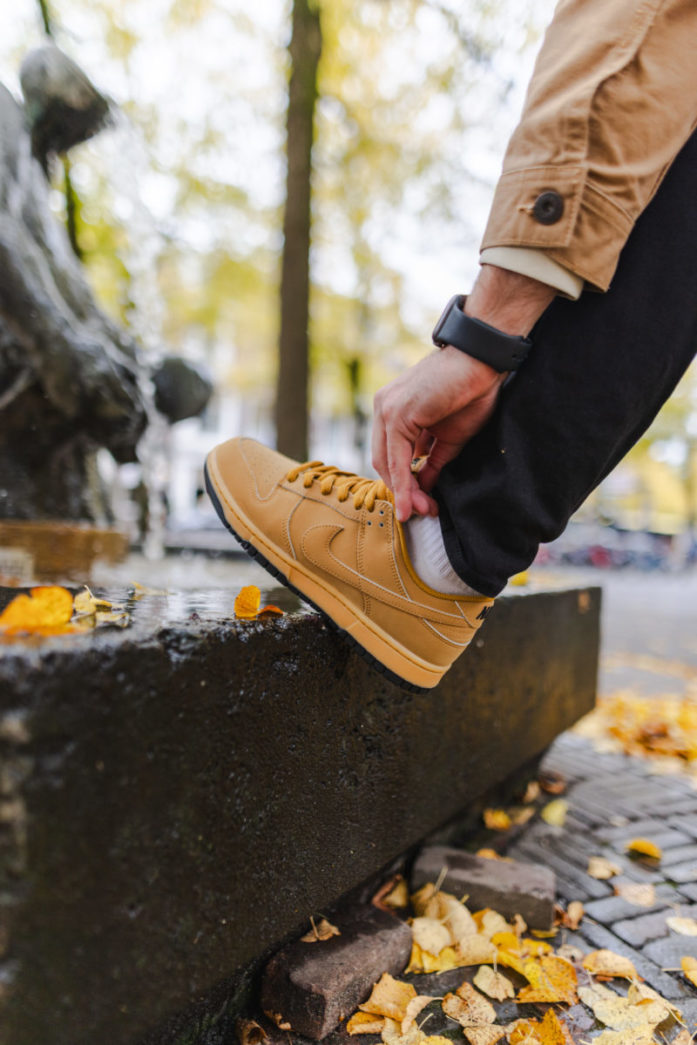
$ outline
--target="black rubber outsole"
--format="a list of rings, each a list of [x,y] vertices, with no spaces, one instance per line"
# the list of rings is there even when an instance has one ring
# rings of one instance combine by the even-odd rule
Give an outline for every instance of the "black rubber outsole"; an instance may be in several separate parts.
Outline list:
[[[204,477],[205,487],[218,516],[225,527],[243,548],[245,552],[271,575],[321,615],[331,629],[353,648],[371,668],[388,680],[406,691],[417,694],[427,694],[431,692],[430,688],[418,686],[409,682],[390,670],[365,649],[356,639],[342,628],[323,610],[318,606],[305,594],[288,581],[283,573],[270,563],[252,543],[242,538],[230,524],[226,517],[222,506],[209,477],[207,467],[204,465]]]

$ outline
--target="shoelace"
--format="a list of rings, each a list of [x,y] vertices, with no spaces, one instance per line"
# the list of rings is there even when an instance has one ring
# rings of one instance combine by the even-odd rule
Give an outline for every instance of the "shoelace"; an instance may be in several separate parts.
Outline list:
[[[303,486],[309,489],[316,480],[320,482],[320,492],[324,495],[329,495],[335,487],[339,501],[346,501],[352,493],[354,508],[359,509],[364,505],[369,512],[373,512],[376,500],[386,500],[393,503],[393,497],[383,481],[361,477],[353,473],[341,471],[320,461],[310,461],[299,465],[287,473],[287,481],[294,482],[304,473]]]

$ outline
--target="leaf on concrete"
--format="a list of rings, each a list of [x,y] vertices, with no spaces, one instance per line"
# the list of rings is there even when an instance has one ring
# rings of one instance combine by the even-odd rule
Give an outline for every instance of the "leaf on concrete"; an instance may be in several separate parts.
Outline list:
[[[660,847],[650,840],[643,838],[636,838],[627,842],[625,848],[630,854],[639,856],[648,857],[654,860],[659,861],[662,857],[662,851]]]
[[[0,630],[8,635],[33,634],[45,636],[68,633],[77,630],[69,625],[73,610],[73,596],[67,589],[56,586],[41,586],[31,589],[31,595],[21,594],[17,596],[8,604],[0,615]]]
[[[468,982],[464,981],[455,993],[447,993],[442,1002],[442,1008],[444,1013],[464,1027],[478,1026],[493,1023],[497,1017],[494,1006]]]
[[[462,961],[455,947],[445,947],[438,956],[434,956],[420,948],[417,944],[413,942],[410,960],[406,970],[407,973],[426,973],[443,972],[458,968],[468,963]]]
[[[292,1028],[290,1023],[285,1019],[281,1013],[276,1012],[269,1010],[265,1010],[265,1014],[270,1021],[276,1024],[279,1029],[283,1031],[290,1031]]]
[[[559,798],[551,801],[543,808],[540,815],[545,822],[552,826],[560,827],[564,824],[568,810],[568,802],[563,799]]]
[[[665,920],[670,929],[682,935],[693,936],[697,936],[697,922],[694,918],[674,916],[670,916]]]
[[[507,862],[513,862],[511,858],[503,856],[495,851],[493,848],[486,847],[478,849],[475,855],[482,858]]]
[[[272,605],[268,605],[262,608],[260,607],[261,599],[260,589],[254,585],[250,585],[242,588],[235,599],[234,606],[235,619],[255,619],[262,614],[267,613],[281,614],[284,612],[277,607]]]
[[[567,787],[567,782],[564,776],[560,773],[553,770],[546,770],[539,773],[538,777],[538,781],[542,790],[549,794],[558,795],[564,793]]]
[[[352,1015],[346,1025],[346,1030],[350,1035],[371,1034],[380,1034],[384,1028],[385,1022],[385,1017],[359,1011]]]
[[[381,1034],[382,1041],[389,1045],[422,1045],[424,1036],[415,1024],[404,1034],[401,1029],[401,1022],[390,1018],[385,1018],[384,1024]]]
[[[329,922],[326,918],[322,918],[319,923],[315,923],[314,919],[310,917],[311,929],[304,935],[300,938],[302,942],[313,943],[326,941],[332,937],[341,935],[340,930]]]
[[[358,1007],[364,1012],[387,1017],[398,1022],[401,1030],[401,1022],[406,1016],[408,1004],[416,997],[417,993],[413,985],[394,979],[389,973],[383,973],[380,979],[374,986],[369,999]]]
[[[593,1039],[593,1045],[655,1045],[655,1040],[653,1036],[653,1028],[649,1025],[640,1025],[639,1027],[619,1031],[607,1029]]]
[[[554,955],[543,955],[538,958],[531,958],[524,961],[522,971],[530,985],[519,990],[518,999],[521,1003],[542,1002],[574,1004],[577,1000],[577,975],[574,966],[567,960]]]
[[[446,944],[457,944],[459,940],[478,932],[478,927],[467,907],[453,895],[440,891],[431,896],[422,907],[420,914],[428,918],[437,919],[448,929],[450,938]]]
[[[502,809],[486,808],[483,813],[483,818],[485,826],[490,830],[505,831],[511,827],[511,819],[508,813]]]
[[[414,941],[423,950],[436,957],[444,948],[452,944],[450,929],[435,918],[422,916],[415,918],[410,922]]]
[[[681,958],[681,967],[684,975],[693,986],[697,987],[697,958],[690,956],[685,956]]]
[[[434,1000],[433,996],[418,995],[410,1000],[406,1008],[404,1018],[402,1019],[401,1028],[403,1034],[409,1030],[414,1023],[421,1012],[428,1004]]]
[[[236,1023],[235,1030],[239,1045],[263,1045],[267,1040],[267,1033],[259,1023],[251,1019],[239,1018]]]
[[[587,954],[584,958],[582,964],[585,969],[598,979],[626,978],[632,980],[641,980],[631,960],[608,949],[600,949]]]
[[[498,955],[496,946],[484,936],[478,934],[462,938],[455,949],[459,960],[458,965],[462,967],[483,964],[492,964],[497,961]]]
[[[376,893],[371,900],[372,904],[383,909],[399,909],[408,907],[409,903],[409,895],[407,883],[401,875],[397,875],[386,882]]]
[[[501,973],[494,971],[489,965],[482,965],[474,977],[473,982],[476,987],[494,1000],[502,1001],[515,997],[515,989],[511,981]]]
[[[570,929],[574,931],[578,928],[583,918],[585,911],[583,904],[579,901],[571,901],[565,910],[559,904],[555,905],[555,925]]]
[[[650,907],[654,905],[656,900],[655,886],[651,883],[619,882],[614,884],[614,893],[632,905],[643,907]]]
[[[650,1002],[657,1002],[664,1007],[667,1019],[669,1015],[679,1021],[682,1021],[682,1012],[675,1004],[662,997],[659,993],[644,983],[635,982],[630,984],[628,991],[627,998],[630,1003],[634,1005]]]
[[[579,995],[583,1003],[592,1010],[597,1019],[606,1026],[618,1031],[625,1031],[645,1027],[653,1028],[666,1020],[666,1004],[662,999],[657,1001],[645,1000],[634,1005],[630,1000],[617,994],[600,984],[596,983],[591,986],[579,988]]]
[[[505,1027],[490,1024],[476,1027],[463,1027],[463,1033],[470,1045],[494,1045],[505,1035]]]
[[[111,602],[95,597],[87,585],[85,585],[83,590],[77,593],[74,599],[73,608],[73,612],[78,615],[94,615],[99,611],[108,611],[112,610],[113,606]]]
[[[522,799],[523,803],[528,804],[537,800],[540,795],[541,789],[539,781],[535,780],[528,781],[528,783]]]
[[[495,934],[511,932],[511,927],[504,917],[497,912],[488,908],[486,908],[474,913],[473,919],[480,933],[490,940]]]
[[[622,873],[622,868],[608,859],[602,856],[592,856],[589,860],[587,874],[595,879],[606,880]]]

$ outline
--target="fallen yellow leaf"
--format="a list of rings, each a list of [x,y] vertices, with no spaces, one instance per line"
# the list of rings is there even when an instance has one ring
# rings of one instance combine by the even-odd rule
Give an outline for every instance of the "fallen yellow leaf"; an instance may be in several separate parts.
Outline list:
[[[326,941],[332,937],[341,935],[340,930],[329,922],[326,918],[322,918],[317,925],[312,917],[310,919],[312,929],[300,938],[302,942],[313,943]]]
[[[235,599],[234,606],[234,611],[236,619],[255,619],[262,614],[267,613],[272,613],[282,615],[283,611],[277,607],[272,605],[267,605],[260,609],[261,597],[261,593],[259,588],[254,585],[250,585],[242,588]]]
[[[502,809],[493,809],[489,808],[484,810],[483,815],[484,824],[489,830],[506,831],[511,827],[511,819],[508,813]]]
[[[455,950],[458,958],[458,966],[463,967],[482,964],[493,964],[497,959],[497,947],[484,936],[476,934],[464,938],[459,942]]]
[[[574,967],[568,960],[552,955],[543,955],[537,959],[531,958],[523,961],[523,974],[529,982],[529,986],[522,988],[518,994],[518,1001],[522,1003],[535,1002],[567,1003],[574,1004],[577,1000],[577,975]]]
[[[588,875],[594,878],[602,880],[608,879],[616,875],[621,874],[622,868],[606,858],[601,856],[592,856],[589,860],[587,871]]]
[[[636,906],[647,907],[653,906],[656,900],[655,887],[652,883],[619,882],[614,885],[614,893],[629,903]]]
[[[535,801],[539,798],[541,790],[540,784],[538,780],[530,780],[528,783],[522,799],[523,803],[528,804]]]
[[[452,944],[450,930],[437,919],[423,916],[413,919],[411,923],[412,932],[414,942],[422,949],[435,957],[445,948]]]
[[[500,973],[494,971],[489,965],[482,965],[473,979],[474,985],[481,991],[495,1000],[502,1001],[515,996],[515,989],[512,983],[507,977]]]
[[[600,949],[587,954],[584,958],[582,964],[585,969],[598,979],[625,978],[633,980],[639,979],[638,974],[631,960],[608,949]]]
[[[417,995],[415,988],[410,984],[394,979],[389,973],[383,973],[380,979],[374,986],[369,999],[358,1007],[364,1012],[387,1017],[400,1023],[405,1018],[408,1005]]]
[[[504,857],[491,848],[484,847],[477,850],[475,855],[479,857],[488,859],[508,862],[512,862],[511,857]]]
[[[561,773],[551,770],[542,771],[538,776],[538,781],[542,790],[549,794],[558,795],[563,793],[567,787],[567,782]]]
[[[595,983],[591,986],[579,988],[578,992],[582,1002],[591,1009],[599,1021],[614,1030],[625,1031],[643,1027],[654,1027],[666,1020],[666,1003],[662,1000],[641,1000],[636,1003],[615,993],[599,983]]]
[[[406,970],[407,973],[425,973],[444,972],[470,964],[476,964],[483,959],[470,963],[463,961],[454,947],[446,947],[436,957],[421,949],[418,944],[413,943],[410,960]]]
[[[489,1024],[475,1027],[463,1027],[463,1033],[465,1037],[471,1045],[494,1045],[505,1035],[505,1027]],[[450,1041],[449,1045],[453,1045]]]
[[[434,998],[431,996],[418,995],[410,1000],[405,1010],[405,1014],[401,1024],[401,1030],[403,1034],[407,1033],[421,1012]]]
[[[444,1013],[464,1027],[478,1026],[493,1023],[496,1018],[496,1012],[490,1002],[469,983],[465,981],[457,990],[455,994],[451,993],[446,994],[442,1002],[442,1008]]]
[[[641,838],[636,838],[626,843],[626,850],[632,854],[636,854],[641,856],[645,856],[658,861],[662,858],[662,849],[654,843],[647,839]]]
[[[511,927],[502,915],[491,909],[486,908],[473,913],[473,919],[482,935],[490,939],[495,935],[512,931]]]
[[[666,919],[666,924],[674,931],[682,935],[693,936],[697,936],[697,920],[687,917],[671,916]]]
[[[512,576],[509,580],[509,584],[513,586],[526,586],[529,582],[529,572],[526,570]]]
[[[685,956],[681,958],[681,967],[684,974],[690,983],[697,988],[697,958],[690,956]]]
[[[542,810],[540,815],[545,822],[552,826],[560,827],[564,824],[568,810],[568,802],[563,799],[555,799],[548,803]]]
[[[606,1029],[593,1039],[593,1045],[655,1045],[655,1040],[653,1036],[653,1027],[650,1025],[639,1025],[638,1027],[628,1030],[614,1030]]]
[[[235,1027],[236,1034],[240,1045],[263,1045],[267,1040],[267,1034],[260,1024],[251,1019],[241,1018],[237,1020]]]
[[[560,925],[575,931],[579,926],[583,918],[585,911],[583,904],[579,901],[571,901],[565,910],[558,905],[555,906],[555,925]]]
[[[413,1026],[405,1033],[402,1032],[400,1022],[390,1018],[385,1018],[383,1027],[381,1033],[381,1039],[388,1045],[423,1045],[423,1040],[424,1036],[417,1026]]]
[[[372,899],[372,904],[386,908],[393,908],[397,909],[409,907],[409,895],[407,883],[401,875],[385,884],[387,886],[380,889]]]
[[[346,1025],[346,1030],[350,1035],[371,1034],[380,1034],[384,1026],[385,1018],[368,1013],[358,1011],[352,1015]]]
[[[657,1002],[664,1007],[667,1019],[669,1015],[673,1017],[678,1021],[682,1020],[682,1012],[671,1002],[664,998],[656,991],[645,983],[634,982],[629,985],[627,999],[631,1004],[636,1005],[647,1002]]]
[[[477,925],[467,907],[450,894],[439,892],[429,903],[427,909],[429,915],[439,918],[449,931],[450,937],[449,943],[456,944],[477,932]]]
[[[21,594],[17,596],[8,604],[0,615],[0,631],[4,631],[7,635],[36,634],[45,636],[73,631],[69,624],[73,609],[73,596],[67,589],[56,586],[41,586],[31,589],[31,595]]]

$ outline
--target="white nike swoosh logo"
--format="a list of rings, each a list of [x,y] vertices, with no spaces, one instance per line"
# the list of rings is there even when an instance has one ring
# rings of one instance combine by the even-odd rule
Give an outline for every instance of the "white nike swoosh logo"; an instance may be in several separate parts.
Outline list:
[[[337,558],[331,548],[331,543],[336,536],[346,528],[340,525],[325,524],[312,527],[303,534],[301,542],[302,551],[312,564],[366,594],[396,609],[415,617],[448,626],[468,627],[472,631],[477,630],[463,613],[449,613],[401,596],[360,573]]]

